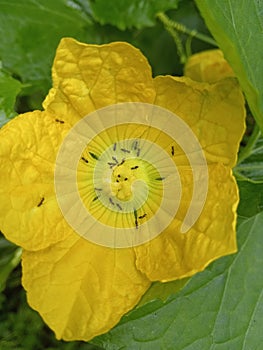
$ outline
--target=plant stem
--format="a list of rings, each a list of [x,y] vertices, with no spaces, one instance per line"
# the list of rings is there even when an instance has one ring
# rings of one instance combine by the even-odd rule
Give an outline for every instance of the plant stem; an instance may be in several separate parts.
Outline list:
[[[238,163],[236,164],[239,164],[244,160],[249,157],[255,144],[257,141],[261,133],[261,132],[258,125],[256,123],[253,130],[253,131],[246,145],[240,152],[238,158]]]
[[[180,58],[181,63],[184,64],[186,63],[187,57],[184,49],[180,38],[177,32],[172,28],[168,26],[167,27],[165,23],[164,25],[165,27],[168,32],[172,37],[176,45],[178,53],[178,55]]]
[[[200,33],[195,30],[188,29],[187,27],[180,23],[176,22],[172,20],[163,13],[158,13],[157,16],[158,19],[164,24],[166,28],[172,28],[178,31],[183,33],[200,40],[209,44],[217,47],[218,46],[215,40],[208,36],[204,34]]]

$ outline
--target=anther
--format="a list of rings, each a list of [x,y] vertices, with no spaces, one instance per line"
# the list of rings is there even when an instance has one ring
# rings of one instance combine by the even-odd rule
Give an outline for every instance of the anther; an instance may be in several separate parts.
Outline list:
[[[136,150],[138,145],[138,141],[135,141],[133,144],[133,149]]]
[[[135,224],[136,229],[138,229],[138,219],[137,212],[134,208],[134,212]]]
[[[37,205],[37,207],[39,207],[43,204],[44,200],[44,197],[42,197],[40,201]]]
[[[59,119],[55,119],[55,121],[61,124],[64,124],[64,121]]]
[[[89,162],[85,157],[81,157],[81,158],[85,163],[89,163]]]
[[[95,160],[99,160],[98,156],[91,152],[88,153],[92,156],[90,157],[94,158]]]
[[[108,162],[107,164],[111,167],[109,168],[114,168],[112,167],[116,166],[116,163]]]
[[[146,217],[148,215],[145,213],[137,218],[142,219]]]
[[[116,203],[116,207],[117,206],[119,210],[122,210],[122,208],[119,203]]]

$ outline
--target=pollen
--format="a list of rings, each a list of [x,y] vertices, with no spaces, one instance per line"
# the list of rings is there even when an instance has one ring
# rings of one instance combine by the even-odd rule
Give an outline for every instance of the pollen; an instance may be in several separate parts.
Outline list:
[[[136,179],[136,177],[130,166],[126,163],[121,164],[114,169],[112,173],[111,184],[112,194],[120,200],[125,201],[132,199],[133,195],[133,183]]]

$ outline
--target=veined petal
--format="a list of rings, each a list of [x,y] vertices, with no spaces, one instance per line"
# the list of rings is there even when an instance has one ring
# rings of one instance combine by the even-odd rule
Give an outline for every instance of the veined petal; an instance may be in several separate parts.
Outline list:
[[[233,70],[225,59],[221,50],[215,49],[217,50],[209,50],[197,53],[191,56],[188,60],[185,66],[184,73],[185,76],[197,81],[213,83],[222,79],[229,77],[235,77]]]
[[[238,189],[230,168],[235,164],[237,151],[244,129],[244,100],[235,78],[228,78],[214,84],[196,82],[188,78],[160,77],[152,79],[150,66],[141,52],[125,42],[102,45],[87,45],[66,37],[59,45],[53,67],[53,86],[44,103],[45,112],[36,111],[16,118],[1,129],[0,167],[0,228],[8,238],[25,249],[23,255],[23,283],[31,306],[38,311],[59,339],[86,341],[111,329],[125,313],[134,307],[150,285],[150,281],[166,281],[186,277],[204,269],[211,261],[236,251],[235,225]],[[190,229],[185,233],[181,233],[182,223]]]
[[[48,116],[45,112],[35,111],[17,117],[5,125],[0,132],[1,137],[0,158],[0,226],[1,230],[9,240],[29,250],[39,250],[65,238],[72,231],[64,219],[57,204],[54,187],[54,170],[56,155],[59,147],[65,135],[69,129],[69,124],[55,117]]]
[[[123,315],[136,305],[151,283],[135,266],[135,258],[133,249],[114,249],[102,247],[91,243],[84,239],[71,236],[64,241],[58,243],[47,249],[36,252],[23,251],[23,286],[27,291],[28,301],[32,308],[36,309],[41,315],[50,328],[54,330],[58,339],[71,340],[88,340],[111,329],[120,319]]]
[[[44,108],[51,113],[57,115],[62,118],[73,124],[82,117],[97,109],[113,104],[123,102],[138,102],[153,103],[155,96],[155,92],[152,79],[151,69],[146,59],[141,52],[129,44],[122,42],[118,42],[102,45],[89,45],[82,43],[70,38],[63,38],[59,44],[53,66],[52,74],[53,80],[53,87],[50,91],[44,102]]]
[[[236,252],[237,249],[235,228],[236,224],[236,210],[239,198],[237,185],[230,169],[222,165],[218,164],[209,166],[209,189],[206,201],[202,212],[198,220],[188,232],[184,233],[180,232],[183,218],[191,200],[193,184],[191,175],[185,176],[181,176],[182,186],[184,190],[182,201],[176,217],[172,223],[155,239],[145,244],[135,248],[137,259],[136,264],[139,270],[146,274],[149,279],[153,281],[157,280],[164,281],[172,280],[189,276],[204,269],[212,261],[222,256]]]
[[[157,93],[155,104],[161,106],[170,110],[183,119],[191,128],[197,137],[205,153],[208,163],[222,163],[231,167],[235,165],[237,158],[237,154],[240,142],[245,129],[245,116],[244,99],[236,79],[230,78],[222,80],[215,84],[200,83],[195,82],[188,78],[177,78],[169,76],[159,77],[154,79]]]

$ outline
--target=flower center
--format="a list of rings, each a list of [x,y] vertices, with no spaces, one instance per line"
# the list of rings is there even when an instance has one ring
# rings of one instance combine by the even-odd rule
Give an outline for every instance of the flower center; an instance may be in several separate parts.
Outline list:
[[[98,198],[99,202],[112,211],[126,213],[132,213],[141,207],[147,201],[151,184],[156,181],[155,179],[159,177],[159,173],[151,163],[145,159],[141,158],[140,153],[142,149],[139,149],[139,141],[132,139],[117,141],[102,151],[97,159],[94,158],[93,188],[96,194],[94,198]],[[159,195],[161,196],[162,190],[162,185],[160,185],[160,191]],[[145,144],[149,147],[148,142],[145,142]]]
[[[162,232],[172,221],[175,217],[180,204],[182,191],[179,171],[177,167],[177,161],[184,163],[185,154],[193,170],[194,182],[200,184],[200,168],[206,170],[206,164],[202,151],[195,136],[186,124],[178,117],[172,113],[160,107],[148,104],[128,102],[109,106],[93,112],[76,123],[63,142],[57,157],[55,171],[55,182],[56,196],[63,215],[74,230],[83,237],[97,244],[109,247],[120,248],[133,247],[149,241]],[[206,187],[193,192],[193,203],[198,203],[197,208],[191,204],[184,221],[184,232],[196,221],[204,203],[200,198],[206,200]]]
[[[123,163],[117,166],[116,167],[112,172],[111,185],[112,194],[120,200],[125,201],[130,200],[133,196],[133,182],[137,179],[135,174],[136,166],[132,167],[128,164],[126,163],[132,163],[128,161],[123,161]]]
[[[115,140],[110,144],[105,145],[101,140],[105,140],[107,136],[99,135],[91,141],[80,159],[81,171],[79,171],[79,185],[80,195],[91,215],[100,222],[111,223],[115,226],[120,227],[133,227],[136,229],[154,216],[159,207],[159,203],[163,193],[163,181],[168,174],[166,165],[162,161],[161,165],[163,177],[155,166],[154,158],[160,154],[160,148],[147,140],[132,139]]]

